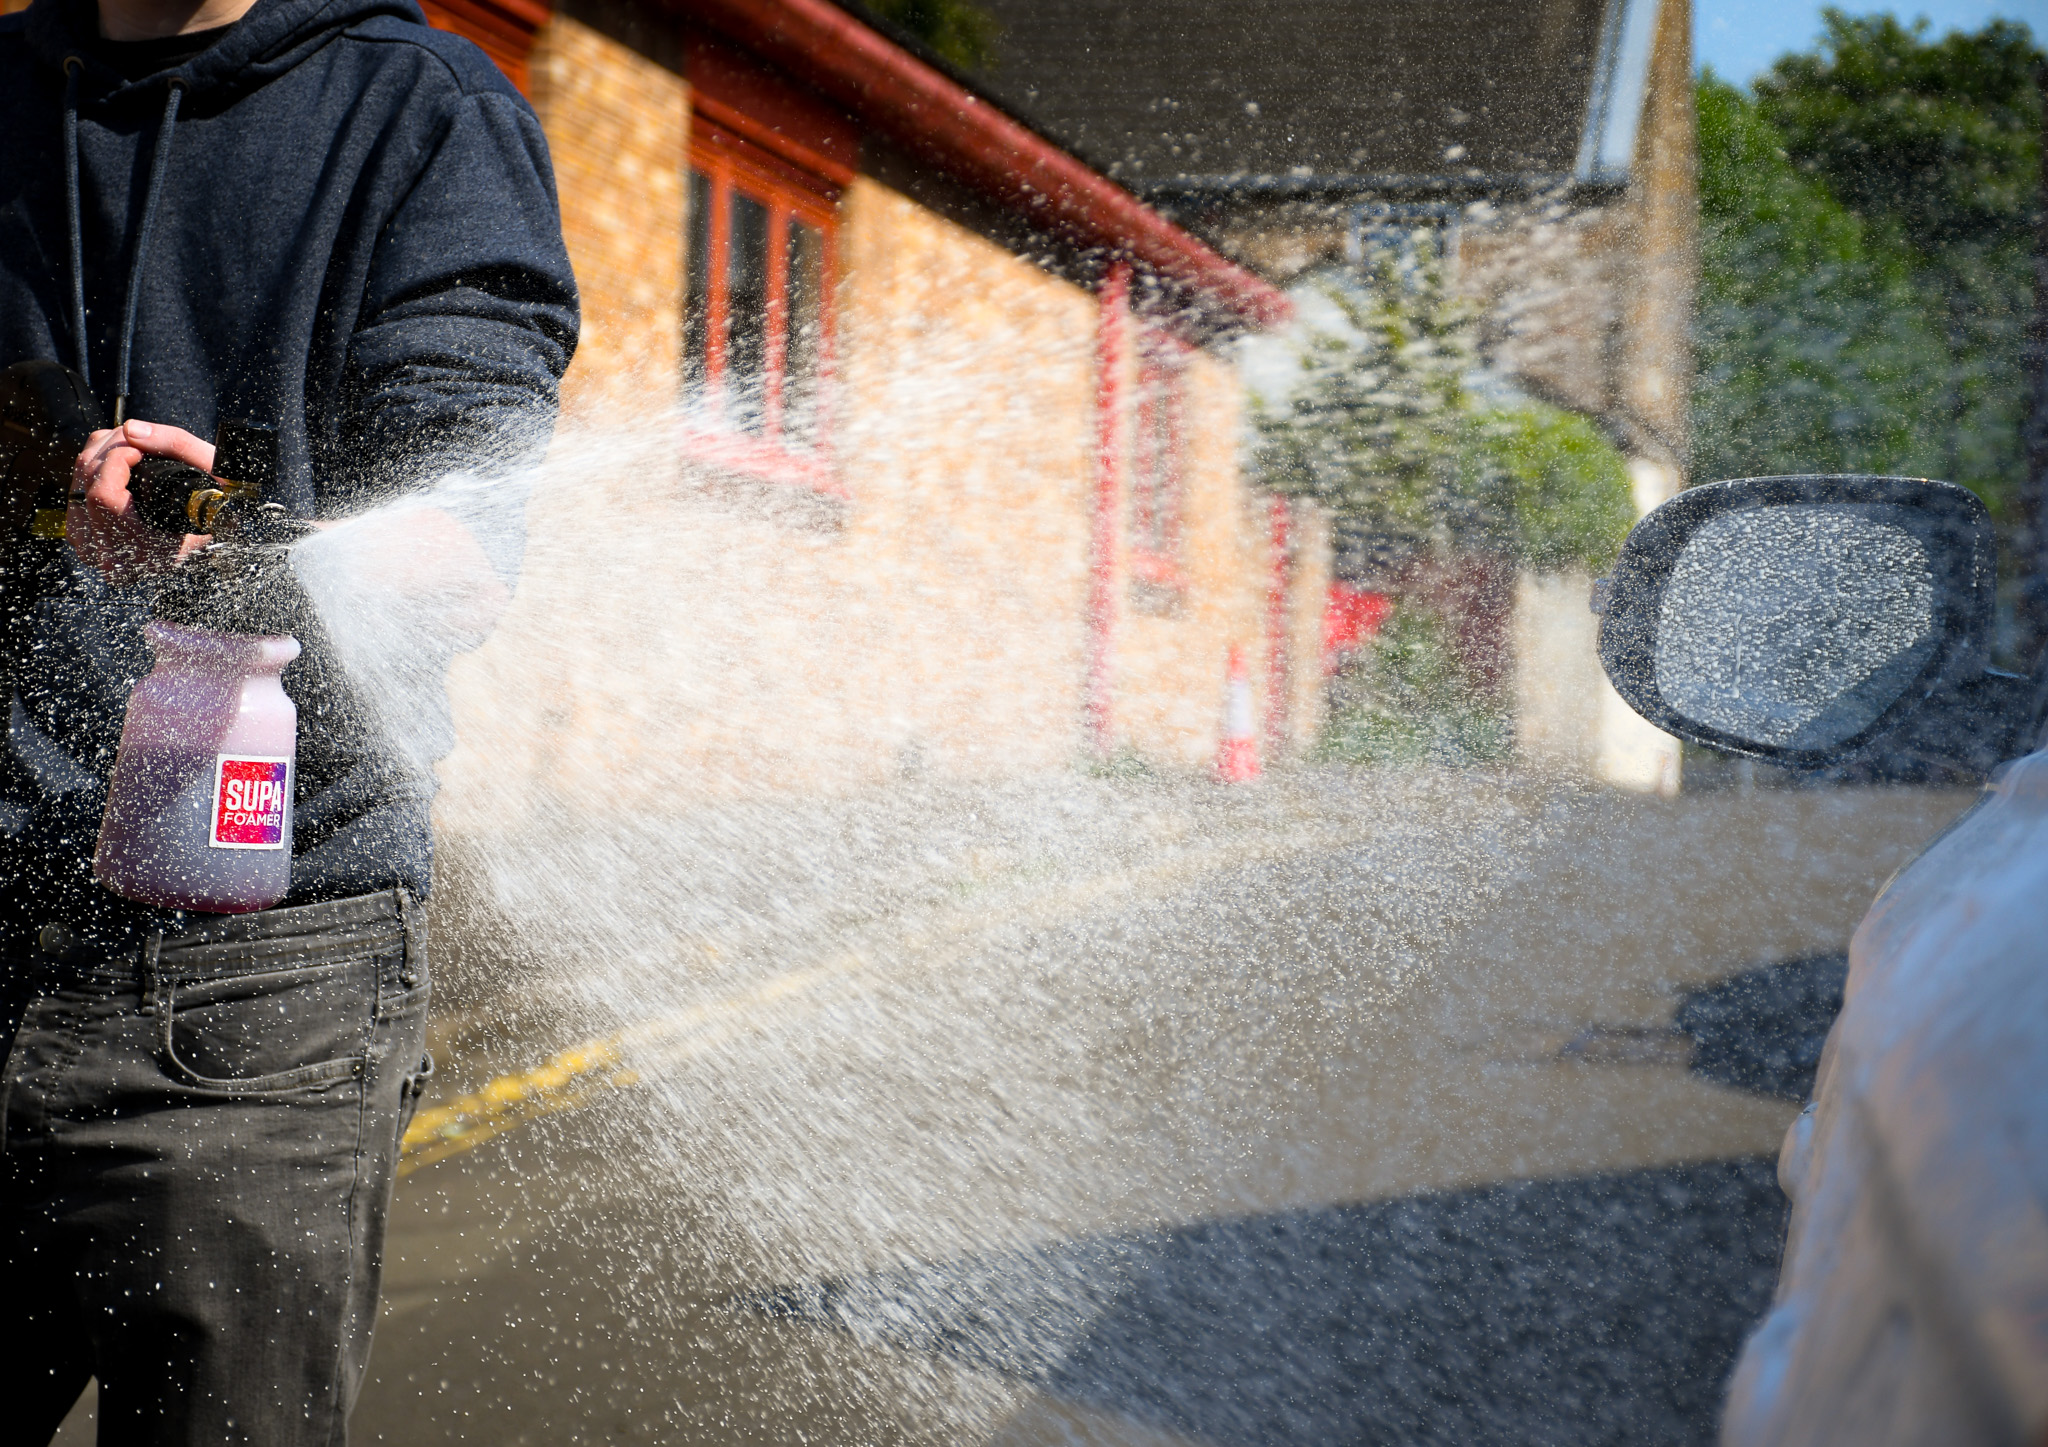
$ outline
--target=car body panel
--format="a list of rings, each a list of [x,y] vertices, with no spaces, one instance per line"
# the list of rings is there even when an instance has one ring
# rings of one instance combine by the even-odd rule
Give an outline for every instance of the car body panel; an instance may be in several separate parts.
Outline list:
[[[1779,1176],[1794,1207],[1776,1304],[1741,1355],[1722,1427],[1726,1447],[1788,1447],[1792,1444],[2041,1444],[2048,1441],[2048,752],[2033,753],[2001,770],[1978,805],[1892,881],[1853,937],[1846,997],[1822,1061],[1815,1099],[1787,1134]]]

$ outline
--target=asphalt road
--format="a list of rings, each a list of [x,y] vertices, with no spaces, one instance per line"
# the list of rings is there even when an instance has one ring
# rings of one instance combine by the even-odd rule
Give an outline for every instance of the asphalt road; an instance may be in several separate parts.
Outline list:
[[[399,1190],[380,1334],[352,1431],[358,1443],[948,1443],[1711,1442],[1722,1377],[1771,1289],[1784,1212],[1772,1165],[1840,977],[1839,951],[1874,889],[1968,798],[1903,790],[1629,799],[1469,777],[1404,784],[1305,776],[1238,803],[1177,786],[1086,784],[1090,848],[1046,852],[1039,813],[948,801],[860,831],[839,886],[883,905],[812,910],[765,947],[707,926],[681,930],[669,977],[568,957],[503,971],[459,949],[441,1029],[446,1128]],[[527,1107],[476,1129],[488,1080],[618,1030],[603,1069],[528,1077]],[[734,901],[800,894],[770,859],[801,818],[759,829],[761,859],[733,874]],[[901,885],[909,838],[926,839],[915,887]]]

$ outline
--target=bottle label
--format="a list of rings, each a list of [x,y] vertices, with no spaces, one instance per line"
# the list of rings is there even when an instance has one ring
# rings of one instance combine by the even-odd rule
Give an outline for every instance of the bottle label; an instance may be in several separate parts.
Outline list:
[[[220,753],[217,760],[210,846],[217,848],[246,849],[282,849],[285,844],[285,823],[289,797],[291,760],[287,758],[234,756]]]

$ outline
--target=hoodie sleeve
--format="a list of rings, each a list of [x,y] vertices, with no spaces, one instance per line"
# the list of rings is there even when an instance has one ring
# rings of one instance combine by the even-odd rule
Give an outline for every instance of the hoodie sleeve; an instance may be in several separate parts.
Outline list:
[[[343,431],[354,466],[336,490],[343,505],[419,483],[451,471],[503,472],[544,450],[553,431],[561,377],[576,346],[579,322],[576,288],[562,236],[559,209],[545,141],[532,110],[511,94],[484,91],[460,95],[449,123],[380,235],[348,361]]]

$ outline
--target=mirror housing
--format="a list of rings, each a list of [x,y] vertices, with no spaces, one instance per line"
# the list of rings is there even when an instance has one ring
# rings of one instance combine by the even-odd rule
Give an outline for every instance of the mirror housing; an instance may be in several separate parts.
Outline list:
[[[1949,729],[1928,729],[1929,702],[1978,688],[1986,675],[1994,618],[1996,541],[1985,505],[1968,489],[1932,480],[1856,475],[1805,475],[1716,482],[1687,490],[1650,513],[1632,531],[1600,598],[1599,657],[1621,698],[1655,726],[1688,741],[1793,768],[1817,768],[1842,762],[1889,738],[1935,745]]]

